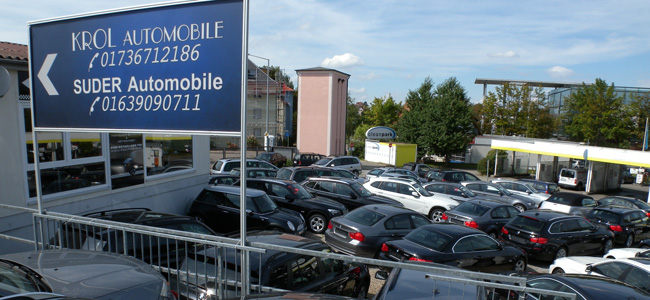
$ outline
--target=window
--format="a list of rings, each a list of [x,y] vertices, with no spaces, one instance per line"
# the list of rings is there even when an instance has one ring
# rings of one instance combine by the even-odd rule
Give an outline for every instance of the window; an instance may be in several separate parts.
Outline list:
[[[491,215],[492,218],[496,218],[500,219],[505,218],[509,218],[509,215],[506,207],[504,206],[500,206],[502,207],[498,207],[492,210]]]
[[[414,228],[416,228],[424,225],[431,224],[431,221],[427,218],[421,215],[410,215],[411,218],[413,222]]]
[[[593,198],[583,198],[581,201],[581,206],[586,207],[594,207],[598,204],[597,203]]]
[[[291,262],[289,267],[292,277],[292,289],[299,289],[311,283],[315,280],[322,276],[318,264],[318,258],[316,257],[303,256]]]
[[[283,197],[287,196],[291,194],[287,189],[287,188],[281,185],[275,184],[269,184],[271,188],[270,188],[272,195],[274,195],[279,197]]]
[[[269,286],[272,287],[282,289],[289,289],[288,284],[288,278],[287,267],[286,265],[282,265],[272,270],[271,270],[269,278]]]
[[[258,108],[257,108],[253,110],[254,114],[254,119],[261,119],[262,117],[262,110]]]
[[[385,228],[389,230],[394,229],[409,229],[411,228],[411,224],[409,216],[409,215],[402,214],[404,215],[397,215],[385,221]]]
[[[147,135],[145,138],[145,145],[143,162],[148,176],[159,174],[193,169],[192,140],[192,136],[170,135]]]
[[[458,187],[454,186],[448,186],[447,189],[447,194],[455,196],[459,196],[460,197],[464,196],[464,192]]]
[[[398,184],[399,189],[399,193],[402,194],[407,195],[411,195],[417,191],[413,188],[407,185],[403,184]]]
[[[337,190],[337,194],[345,196],[349,196],[356,195],[352,189],[347,185],[342,183],[338,183],[336,184]]]
[[[608,263],[603,263],[593,267],[591,271],[611,278],[618,279],[630,266],[624,263],[618,262],[606,262]]]
[[[433,184],[426,186],[426,189],[431,192],[436,193],[445,193],[445,185],[436,184]]]
[[[502,186],[507,189],[514,189],[513,186],[513,184],[508,182],[498,182],[496,183]]]
[[[386,191],[391,192],[398,192],[398,184],[393,182],[382,182],[382,183],[379,188]]]
[[[650,292],[650,274],[646,271],[637,267],[633,267],[626,276],[623,281],[627,283],[640,288],[647,292]]]
[[[321,181],[319,184],[317,189],[323,191],[331,193],[335,193],[335,186],[333,182]]]
[[[510,218],[512,218],[516,216],[520,213],[520,211],[514,207],[510,206],[507,206],[506,208],[509,213]]]

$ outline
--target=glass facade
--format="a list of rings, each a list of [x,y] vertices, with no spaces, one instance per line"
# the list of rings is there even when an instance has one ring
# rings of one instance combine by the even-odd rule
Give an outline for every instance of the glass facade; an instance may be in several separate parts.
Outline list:
[[[566,88],[560,88],[552,90],[548,92],[548,102],[551,108],[551,114],[556,115],[556,116],[561,114],[561,111],[564,104],[564,99],[576,91],[581,87],[579,85],[574,87]],[[630,104],[633,99],[634,95],[645,94],[650,93],[650,88],[632,87],[619,87],[615,86],[615,90],[616,96],[623,98],[625,104]]]

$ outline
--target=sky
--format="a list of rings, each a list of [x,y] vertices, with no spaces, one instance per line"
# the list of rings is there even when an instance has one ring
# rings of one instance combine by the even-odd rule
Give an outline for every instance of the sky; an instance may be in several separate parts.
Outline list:
[[[373,99],[391,97],[398,102],[403,102],[410,91],[416,91],[428,76],[437,85],[452,77],[457,78],[473,103],[481,103],[484,87],[474,83],[477,78],[583,83],[593,83],[597,77],[617,86],[650,87],[650,0],[611,1],[473,1],[463,0],[445,1],[423,0],[396,1],[388,0],[249,0],[249,54],[269,59],[272,66],[279,66],[297,84],[296,70],[317,67],[331,68],[350,75],[349,84],[350,96],[356,101],[372,103]],[[28,44],[28,22],[144,4],[161,3],[154,0],[28,0],[18,1],[0,0],[3,12],[0,17],[0,41]],[[267,60],[250,57],[257,65],[266,65]],[[488,86],[488,92],[494,91],[494,86]]]

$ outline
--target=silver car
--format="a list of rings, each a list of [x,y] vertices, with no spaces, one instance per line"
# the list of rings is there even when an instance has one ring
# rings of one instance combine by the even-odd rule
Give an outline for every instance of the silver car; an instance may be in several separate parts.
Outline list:
[[[522,212],[531,209],[536,209],[539,205],[533,200],[523,196],[513,194],[500,185],[495,183],[480,181],[465,181],[460,183],[472,191],[476,194],[487,198],[496,201],[507,203],[513,206]]]
[[[0,282],[0,294],[13,294],[30,292],[45,292],[63,294],[69,297],[95,299],[145,299],[170,300],[175,299],[165,278],[151,266],[132,257],[106,252],[83,250],[62,249],[58,250],[45,250],[7,254],[0,257],[0,277],[12,279]]]
[[[543,201],[548,199],[551,195],[540,191],[534,188],[533,184],[526,182],[513,180],[499,179],[494,179],[490,182],[496,183],[502,186],[506,189],[514,194],[519,195],[530,198],[535,201],[538,206],[542,201]]]

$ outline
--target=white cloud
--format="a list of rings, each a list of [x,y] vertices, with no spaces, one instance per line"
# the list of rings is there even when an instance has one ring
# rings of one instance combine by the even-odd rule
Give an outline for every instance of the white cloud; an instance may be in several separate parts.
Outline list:
[[[560,66],[555,66],[547,70],[547,72],[551,77],[562,78],[568,77],[574,74],[574,71],[570,69]]]
[[[520,55],[516,52],[511,50],[509,51],[493,53],[489,53],[488,56],[491,58],[518,58],[519,56]]]
[[[353,93],[365,93],[367,92],[366,88],[362,88],[354,89],[350,88],[349,91]]]
[[[333,57],[324,59],[321,64],[322,67],[335,68],[351,67],[355,66],[359,66],[364,64],[360,57],[350,53],[346,53],[341,55],[336,55]]]

